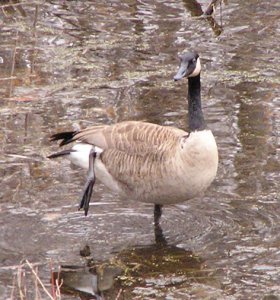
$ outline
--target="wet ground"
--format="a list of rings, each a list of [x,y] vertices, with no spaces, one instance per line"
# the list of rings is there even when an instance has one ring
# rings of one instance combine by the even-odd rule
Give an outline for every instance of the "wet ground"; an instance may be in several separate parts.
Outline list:
[[[19,265],[26,259],[38,267],[39,277],[50,291],[50,260],[55,269],[66,264],[72,273],[83,275],[75,281],[74,288],[93,293],[95,288],[80,288],[84,283],[95,281],[99,273],[98,289],[104,292],[106,299],[222,299],[262,299],[266,296],[280,296],[280,140],[280,62],[279,53],[280,31],[280,4],[278,0],[248,1],[227,1],[216,8],[213,19],[200,16],[210,1],[177,1],[133,1],[64,1],[26,2],[2,0],[0,6],[0,178],[0,299],[7,299],[20,286],[15,280]],[[177,53],[186,49],[197,49],[203,62],[202,85],[203,106],[208,124],[216,137],[220,156],[219,170],[216,180],[203,196],[181,204],[164,208],[161,224],[167,244],[155,245],[153,224],[153,206],[121,200],[100,184],[95,186],[94,199],[87,217],[76,210],[85,178],[85,172],[70,165],[66,159],[48,161],[46,156],[57,150],[57,145],[49,143],[49,136],[59,131],[73,129],[73,123],[85,126],[92,124],[109,124],[125,120],[143,120],[187,129],[186,82],[175,83],[171,80],[178,67]],[[28,297],[33,298],[36,289],[29,268],[24,267]],[[79,299],[82,294],[63,294],[62,299]],[[99,278],[109,273],[106,284]],[[41,289],[42,300],[48,298]],[[113,277],[121,275],[114,283]]]

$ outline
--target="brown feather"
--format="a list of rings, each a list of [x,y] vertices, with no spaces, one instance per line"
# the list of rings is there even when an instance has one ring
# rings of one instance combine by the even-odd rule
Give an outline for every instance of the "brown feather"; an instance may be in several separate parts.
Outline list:
[[[164,148],[166,143],[178,142],[179,139],[187,133],[184,131],[173,127],[161,126],[155,124],[133,121],[128,121],[115,124],[115,125],[96,126],[90,127],[77,133],[76,134],[73,140],[78,140],[82,142],[95,145],[105,150],[108,149],[115,149],[133,154],[140,154],[151,152],[158,152],[162,148]]]

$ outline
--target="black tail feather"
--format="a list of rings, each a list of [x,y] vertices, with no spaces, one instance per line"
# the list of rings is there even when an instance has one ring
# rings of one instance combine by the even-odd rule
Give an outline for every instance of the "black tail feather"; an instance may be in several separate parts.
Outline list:
[[[72,152],[75,152],[75,150],[70,149],[64,150],[63,151],[52,154],[46,157],[51,159],[53,158],[56,158],[62,156],[68,155]]]
[[[69,131],[67,132],[63,132],[55,134],[50,137],[50,140],[53,141],[62,140],[60,144],[60,146],[62,146],[68,144],[72,142],[74,137],[77,132],[78,131]]]

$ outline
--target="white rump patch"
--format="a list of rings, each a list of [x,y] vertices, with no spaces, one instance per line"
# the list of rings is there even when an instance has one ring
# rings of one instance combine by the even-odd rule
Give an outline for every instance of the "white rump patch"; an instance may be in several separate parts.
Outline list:
[[[72,163],[78,166],[83,168],[88,169],[89,165],[89,156],[91,149],[93,149],[94,148],[97,154],[99,154],[103,152],[103,149],[100,148],[92,145],[81,143],[76,143],[72,148],[73,151],[74,149],[74,152],[71,152],[69,158]]]

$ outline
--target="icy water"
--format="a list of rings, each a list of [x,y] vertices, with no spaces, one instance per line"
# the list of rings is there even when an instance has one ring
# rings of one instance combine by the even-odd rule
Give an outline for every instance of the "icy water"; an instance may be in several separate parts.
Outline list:
[[[279,49],[280,37],[280,4],[279,0],[247,1],[236,0],[226,1],[216,8],[213,18],[200,17],[210,1],[174,1],[161,0],[91,1],[1,1],[0,5],[0,165],[0,299],[19,299],[19,291],[26,287],[27,299],[39,298],[35,282],[28,266],[18,267],[27,260],[37,268],[40,279],[51,294],[50,269],[59,270],[59,266],[69,266],[60,275],[71,288],[63,290],[62,299],[91,299],[85,294],[74,292],[80,290],[93,294],[97,290],[108,299],[280,299],[280,293],[280,67]],[[178,54],[185,49],[194,49],[199,52],[203,63],[202,82],[202,94],[205,117],[216,138],[219,149],[220,163],[216,180],[203,196],[175,206],[164,207],[161,225],[167,244],[156,245],[153,224],[153,206],[129,201],[124,202],[101,184],[95,185],[93,200],[87,217],[77,210],[79,199],[85,179],[85,172],[70,165],[66,159],[50,160],[45,157],[59,148],[48,140],[50,135],[63,130],[73,130],[73,125],[110,124],[125,120],[142,120],[187,129],[186,80],[175,84],[172,79],[178,67]],[[49,299],[43,290],[39,288],[42,299]]]

